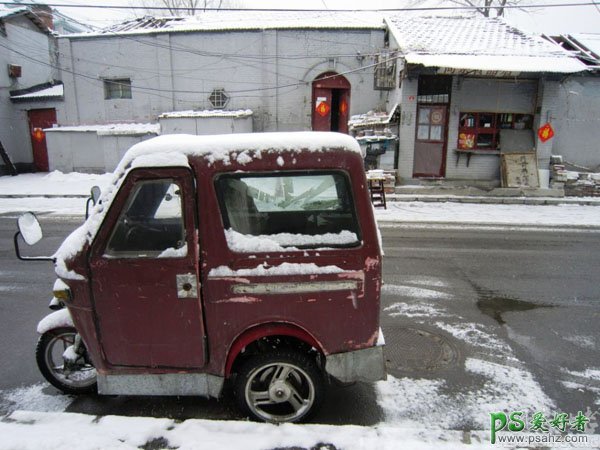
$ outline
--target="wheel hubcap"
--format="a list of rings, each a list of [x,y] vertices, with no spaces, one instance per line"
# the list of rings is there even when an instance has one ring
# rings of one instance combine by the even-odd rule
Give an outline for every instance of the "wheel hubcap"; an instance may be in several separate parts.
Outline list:
[[[255,369],[250,375],[246,384],[245,393],[247,404],[252,412],[262,419],[271,422],[290,422],[299,420],[309,411],[315,400],[315,387],[311,378],[304,370],[297,366],[289,363],[269,363]]]
[[[287,402],[291,396],[292,390],[290,386],[286,382],[282,381],[277,381],[272,383],[269,389],[269,394],[270,400],[276,403]]]
[[[73,387],[83,387],[91,385],[96,382],[96,370],[88,361],[87,363],[85,356],[81,356],[75,363],[66,364],[62,355],[68,347],[74,344],[75,340],[75,333],[62,333],[55,336],[48,345],[45,353],[46,365],[56,378],[62,382]]]

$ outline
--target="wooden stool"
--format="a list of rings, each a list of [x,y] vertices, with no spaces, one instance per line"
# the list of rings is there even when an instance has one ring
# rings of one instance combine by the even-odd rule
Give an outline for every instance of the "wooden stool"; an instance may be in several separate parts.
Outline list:
[[[384,184],[385,178],[373,178],[368,180],[368,187],[370,192],[370,196],[373,206],[378,207],[382,206],[387,210]]]

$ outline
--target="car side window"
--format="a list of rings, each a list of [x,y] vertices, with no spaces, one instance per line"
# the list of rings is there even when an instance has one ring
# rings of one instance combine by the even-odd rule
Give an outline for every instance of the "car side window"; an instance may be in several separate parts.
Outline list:
[[[228,245],[233,251],[248,252],[300,248],[352,247],[360,245],[360,233],[349,182],[346,173],[333,172],[299,172],[267,174],[224,174],[217,178],[216,185]]]
[[[109,240],[105,253],[108,257],[180,257],[187,255],[184,221],[182,209],[181,187],[170,179],[158,180],[140,181],[133,188]]]

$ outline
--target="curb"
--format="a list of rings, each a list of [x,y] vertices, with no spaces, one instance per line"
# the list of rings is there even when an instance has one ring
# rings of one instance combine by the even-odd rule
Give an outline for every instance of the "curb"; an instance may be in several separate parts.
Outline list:
[[[512,229],[524,231],[580,232],[600,232],[600,225],[580,225],[558,224],[507,223],[490,223],[433,221],[423,222],[396,221],[380,219],[377,219],[377,225],[381,228],[412,228],[416,229],[421,228],[456,229],[475,230],[490,230],[499,229],[508,230]]]
[[[0,199],[5,198],[9,199],[30,198],[88,198],[90,194],[17,194],[0,194]]]
[[[394,194],[388,194],[385,199],[389,202],[447,202],[477,204],[496,204],[519,205],[560,205],[562,204],[588,206],[600,206],[600,198],[585,197],[581,198],[575,197],[563,197],[559,198],[545,197],[500,197],[466,196],[450,196],[428,195]]]

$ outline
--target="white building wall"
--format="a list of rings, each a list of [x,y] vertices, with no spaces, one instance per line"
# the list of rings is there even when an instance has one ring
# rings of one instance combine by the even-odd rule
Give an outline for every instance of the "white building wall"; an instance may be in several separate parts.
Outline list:
[[[99,135],[94,131],[62,131],[58,129],[51,131],[47,131],[46,136],[48,147],[50,171],[57,170],[64,172],[100,173],[113,171],[129,148],[137,143],[156,136],[153,134],[109,135]]]
[[[405,181],[412,178],[414,158],[415,134],[415,129],[417,109],[417,102],[418,78],[414,78],[402,80],[400,91],[401,112],[400,116],[399,135],[399,143],[398,174],[400,179]]]
[[[249,133],[253,132],[253,125],[252,116],[242,117],[243,118],[227,117],[205,117],[199,118],[187,117],[163,117],[159,118],[161,134],[181,134],[204,135],[239,133]]]
[[[308,130],[311,126],[311,111],[312,80],[321,73],[331,70],[344,74],[351,84],[350,114],[354,114],[381,107],[386,95],[373,90],[373,68],[359,69],[374,62],[371,57],[357,58],[358,54],[371,55],[383,46],[383,30],[268,30],[264,31],[239,31],[75,38],[63,37],[58,40],[65,87],[65,109],[59,113],[59,124],[64,125],[99,124],[122,121],[135,122],[154,122],[162,112],[213,109],[208,98],[213,89],[224,89],[230,98],[226,110],[252,109],[255,131]],[[133,98],[129,100],[104,100],[103,78],[132,78]]]
[[[0,140],[14,163],[29,164],[33,163],[33,158],[26,111],[36,105],[26,104],[13,104],[10,100],[10,91],[26,88],[52,80],[52,69],[50,65],[51,43],[49,36],[43,33],[28,19],[24,17],[16,17],[5,20],[6,36],[0,34],[0,90]],[[22,66],[22,76],[18,78],[9,78],[7,69],[8,63]]]
[[[534,120],[534,130],[536,130],[541,126],[548,122],[552,122],[553,113],[556,109],[558,100],[558,94],[560,87],[560,82],[543,79],[539,86],[538,103],[536,114]],[[549,169],[549,163],[553,145],[553,138],[543,143],[539,138],[535,132],[535,137],[538,167],[540,169]]]
[[[555,131],[555,136],[552,140],[552,154],[563,156],[566,161],[580,166],[587,167],[597,172],[600,172],[600,77],[581,77],[575,76],[567,78],[556,90],[557,100],[551,112],[551,123]]]

